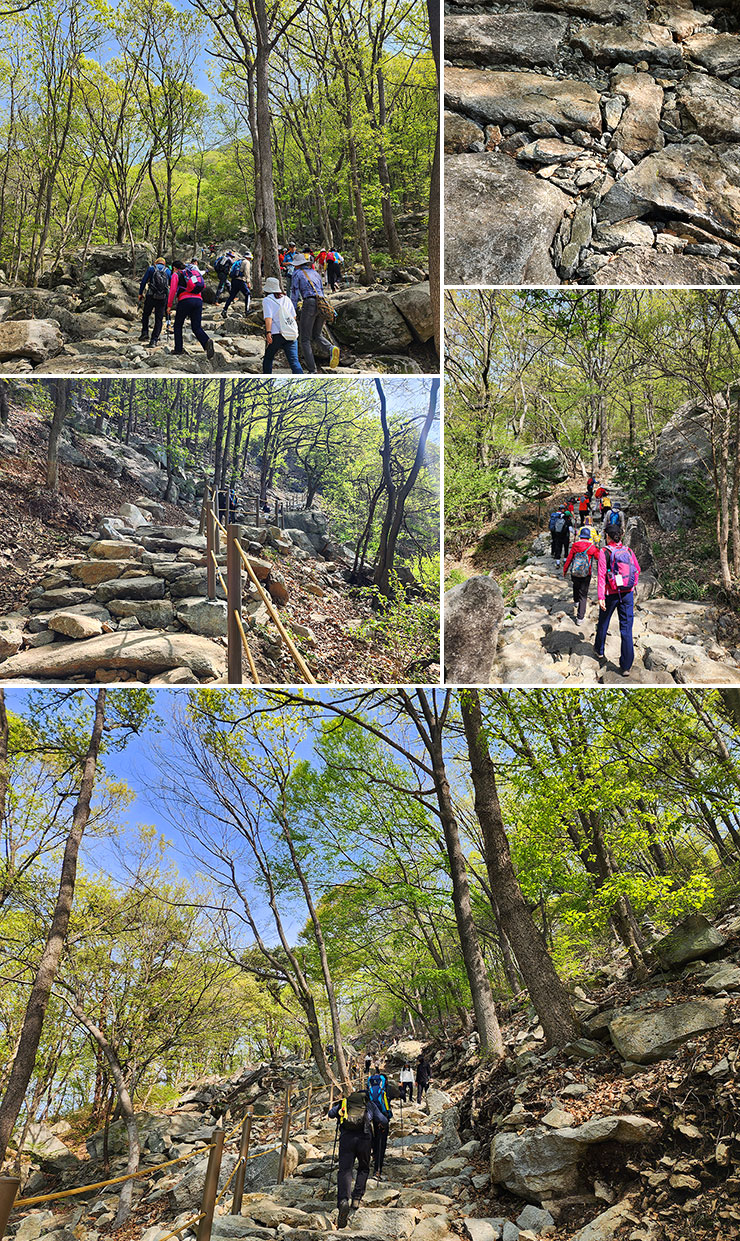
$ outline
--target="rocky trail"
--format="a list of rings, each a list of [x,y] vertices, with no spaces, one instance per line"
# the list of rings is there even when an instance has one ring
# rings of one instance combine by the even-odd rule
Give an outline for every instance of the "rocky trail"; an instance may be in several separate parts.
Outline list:
[[[180,506],[164,501],[167,479],[159,446],[135,436],[137,447],[73,426],[65,430],[59,448],[68,490],[51,525],[37,517],[31,542],[23,541],[24,512],[36,493],[26,485],[38,470],[39,420],[14,415],[0,442],[8,456],[0,471],[0,533],[3,539],[4,590],[0,599],[0,679],[26,684],[130,681],[158,685],[210,683],[226,674],[226,602],[218,582],[215,601],[206,599],[206,540],[198,528],[205,478],[179,472],[169,490]],[[285,526],[242,522],[243,543],[252,567],[317,680],[394,681],[402,675],[399,656],[363,632],[363,625],[374,618],[370,605],[349,584],[354,551],[336,542],[327,516],[319,510],[286,511]],[[244,578],[242,611],[259,677],[266,682],[293,681],[296,668],[256,587]],[[218,559],[223,573],[226,559],[223,546]]]
[[[510,684],[617,684],[625,682],[619,671],[620,634],[616,615],[612,618],[605,648],[605,662],[595,656],[593,643],[598,615],[595,577],[592,581],[585,622],[577,624],[570,575],[565,578],[550,554],[550,535],[544,531],[535,541],[523,567],[513,575],[514,604],[507,609],[499,634],[492,681]],[[644,684],[713,684],[740,685],[740,651],[726,649],[717,639],[717,610],[708,604],[671,600],[661,595],[645,525],[640,516],[630,516],[630,502],[623,492],[609,483],[609,493],[627,517],[624,542],[634,550],[642,570],[636,592],[634,629],[635,661],[628,680]]]
[[[545,529],[536,538],[521,568],[512,573],[505,602],[496,583],[487,578],[471,578],[446,594],[446,663],[455,680],[512,685],[613,685],[626,683],[619,670],[620,637],[617,614],[612,618],[602,661],[593,652],[598,610],[594,571],[584,623],[578,624],[570,574],[565,578],[550,553],[550,534]],[[627,680],[640,684],[663,685],[681,684],[740,685],[740,649],[727,649],[718,636],[719,611],[709,603],[674,601],[661,594],[647,529],[641,517],[630,513],[630,500],[622,490],[608,482],[610,495],[626,518],[624,543],[633,549],[642,570],[635,595],[634,644],[636,658]],[[466,633],[466,623],[475,607],[478,616]]]
[[[141,312],[137,305],[139,277],[155,256],[150,245],[137,246],[135,279],[128,247],[99,247],[89,252],[83,265],[81,256],[54,268],[42,277],[42,287],[31,289],[0,279],[0,372],[19,374],[115,374],[121,371],[163,374],[261,373],[265,344],[260,299],[254,298],[248,317],[238,302],[233,303],[225,320],[222,316],[223,305],[217,305],[214,272],[207,273],[202,325],[214,342],[215,354],[210,361],[186,325],[183,356],[174,356],[172,339],[164,330],[159,345],[153,349],[139,341]],[[376,284],[369,288],[353,283],[328,296],[337,316],[331,332],[341,350],[339,373],[423,374],[438,369],[433,342],[433,324],[428,275],[414,266],[377,273]],[[290,373],[282,353],[275,361],[275,373]]]
[[[614,0],[493,0],[487,3],[451,0],[445,22],[446,279],[449,284],[534,285],[732,285],[740,282],[740,12],[734,0]]]
[[[640,979],[620,952],[590,967],[590,981],[572,989],[582,1027],[580,1037],[560,1050],[546,1048],[542,1028],[524,996],[501,1008],[505,1058],[494,1067],[481,1061],[477,1034],[441,1039],[431,1049],[433,1084],[421,1106],[396,1104],[382,1180],[371,1177],[362,1206],[351,1218],[345,1235],[364,1241],[622,1241],[732,1240],[740,1234],[737,1110],[740,1085],[740,909],[735,905],[714,922],[692,913],[668,935],[649,937],[653,969]],[[264,1241],[317,1241],[336,1230],[336,1180],[328,1181],[336,1123],[325,1118],[329,1099],[311,1063],[296,1058],[247,1068],[233,1077],[196,1083],[165,1113],[141,1113],[137,1116],[146,1178],[134,1182],[133,1214],[122,1230],[111,1231],[119,1189],[91,1190],[81,1198],[43,1205],[11,1217],[14,1241],[162,1241],[178,1227],[187,1241],[195,1234],[183,1227],[199,1209],[208,1157],[197,1149],[211,1142],[216,1124],[231,1133],[250,1104],[255,1115],[241,1214],[232,1215],[228,1185],[237,1161],[236,1138],[226,1141],[212,1237]],[[98,1131],[76,1146],[66,1121],[33,1127],[26,1137],[22,1160],[25,1197],[96,1183],[100,1177],[104,1135]],[[294,1110],[283,1185],[276,1185],[278,1125],[282,1091],[292,1085]],[[110,1177],[125,1171],[126,1138],[122,1120],[109,1127]],[[387,1046],[384,1063],[391,1078],[406,1059],[414,1059],[423,1044],[405,1039]],[[187,1165],[158,1169],[158,1164],[193,1153]],[[310,1120],[304,1121],[309,1082],[314,1089]]]

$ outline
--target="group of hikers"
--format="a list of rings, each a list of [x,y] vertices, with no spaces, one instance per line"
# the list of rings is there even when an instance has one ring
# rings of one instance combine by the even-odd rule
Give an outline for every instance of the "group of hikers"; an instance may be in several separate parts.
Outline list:
[[[366,1188],[372,1159],[374,1177],[381,1179],[390,1125],[393,1116],[392,1103],[399,1100],[401,1109],[405,1100],[412,1101],[414,1083],[417,1090],[417,1103],[421,1103],[431,1083],[431,1066],[422,1053],[413,1069],[408,1062],[403,1065],[397,1083],[391,1079],[381,1063],[373,1064],[373,1057],[368,1052],[364,1064],[365,1087],[348,1094],[329,1108],[328,1117],[337,1120],[338,1144],[337,1175],[338,1229],[346,1228],[351,1213],[358,1210]],[[353,1187],[352,1180],[355,1163],[357,1170]]]
[[[577,624],[584,625],[593,571],[596,567],[598,605],[599,611],[593,651],[602,660],[611,617],[617,611],[621,641],[619,668],[623,677],[628,676],[634,662],[633,630],[635,589],[639,580],[640,566],[633,551],[622,543],[624,531],[623,517],[618,504],[613,502],[606,487],[598,483],[593,475],[588,478],[585,492],[579,497],[573,496],[550,514],[549,524],[552,556],[565,577],[570,571]],[[597,514],[602,524],[600,533],[596,528],[595,520]],[[575,532],[572,547],[570,543],[571,531]],[[574,520],[577,508],[578,523]]]
[[[322,249],[317,253],[292,242],[279,251],[281,277],[269,277],[264,280],[262,308],[266,343],[261,371],[271,375],[276,354],[283,353],[293,374],[318,373],[317,355],[333,370],[339,363],[339,348],[326,336],[326,328],[336,317],[325,291],[324,279],[333,293],[341,277],[342,256],[338,251]],[[142,310],[140,341],[152,348],[158,346],[165,318],[168,326],[173,315],[174,355],[184,355],[183,328],[187,321],[209,359],[214,356],[215,344],[202,327],[203,299],[207,269],[205,259],[175,260],[170,264],[159,256],[144,272],[139,287],[139,305]],[[216,303],[227,294],[220,316],[225,320],[233,303],[243,297],[245,316],[249,313],[251,302],[253,254],[246,247],[241,254],[229,248],[214,258],[212,265],[217,277]],[[299,360],[299,345],[304,363]]]

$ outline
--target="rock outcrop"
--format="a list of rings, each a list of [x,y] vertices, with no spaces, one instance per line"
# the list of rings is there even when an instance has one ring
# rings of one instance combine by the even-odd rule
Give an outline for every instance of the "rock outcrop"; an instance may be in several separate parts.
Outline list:
[[[722,285],[740,283],[740,17],[734,6],[693,9],[690,0],[506,0],[483,8],[472,0],[448,0],[445,32],[446,270],[450,284]]]

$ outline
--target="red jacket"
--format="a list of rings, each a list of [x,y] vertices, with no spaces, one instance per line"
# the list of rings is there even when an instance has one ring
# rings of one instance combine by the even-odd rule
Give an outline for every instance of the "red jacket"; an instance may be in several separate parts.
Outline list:
[[[574,542],[564,563],[563,570],[563,574],[565,577],[570,564],[574,557],[578,552],[586,550],[590,560],[598,558],[599,550],[590,539],[589,540],[578,538]]]

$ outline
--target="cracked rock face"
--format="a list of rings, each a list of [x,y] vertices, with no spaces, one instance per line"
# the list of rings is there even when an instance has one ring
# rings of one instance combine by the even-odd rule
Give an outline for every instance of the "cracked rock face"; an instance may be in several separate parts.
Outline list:
[[[553,284],[740,285],[740,5],[715,0],[651,0],[448,0],[445,32],[446,276],[448,283],[506,285]]]

